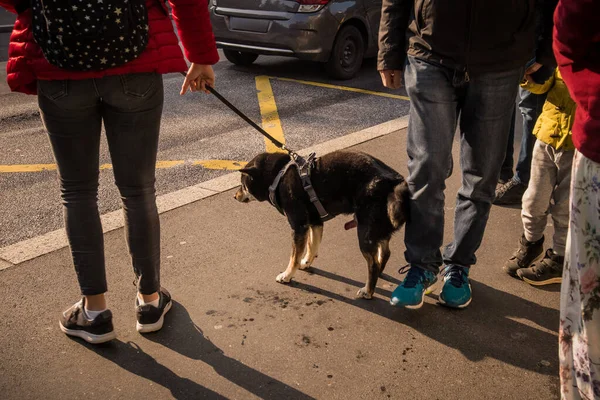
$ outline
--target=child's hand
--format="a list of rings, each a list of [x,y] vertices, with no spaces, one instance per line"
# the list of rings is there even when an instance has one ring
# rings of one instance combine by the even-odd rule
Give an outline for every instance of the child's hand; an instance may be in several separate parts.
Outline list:
[[[193,92],[198,91],[202,91],[206,93],[211,93],[206,88],[206,84],[214,88],[215,78],[214,72],[211,65],[196,64],[192,63],[188,71],[180,92],[181,95],[185,94],[189,88]]]

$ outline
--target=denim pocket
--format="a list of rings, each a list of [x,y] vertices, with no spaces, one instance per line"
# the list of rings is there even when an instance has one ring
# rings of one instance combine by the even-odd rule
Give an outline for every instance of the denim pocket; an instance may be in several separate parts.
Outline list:
[[[158,73],[152,72],[150,73],[140,73],[120,75],[120,78],[124,94],[136,97],[146,97],[156,86],[160,76]]]
[[[62,98],[68,95],[68,80],[38,80],[38,89],[41,94],[47,98],[53,100],[57,100]]]

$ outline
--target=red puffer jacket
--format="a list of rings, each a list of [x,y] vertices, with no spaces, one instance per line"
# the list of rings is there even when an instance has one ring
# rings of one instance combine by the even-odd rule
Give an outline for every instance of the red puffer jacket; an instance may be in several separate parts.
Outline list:
[[[63,70],[47,62],[33,37],[30,9],[18,15],[10,40],[9,49],[9,59],[7,65],[7,81],[11,90],[30,94],[37,94],[36,80],[55,80],[70,79],[75,80],[130,73],[151,72],[165,73],[186,71],[187,67],[164,0],[146,0],[149,22],[149,41],[146,49],[138,58],[124,65],[102,71],[84,72]],[[176,24],[187,59],[191,62],[199,64],[215,64],[219,59],[209,18],[207,0],[169,0],[172,8],[173,18]],[[0,6],[15,13],[15,7],[22,0],[0,0]]]
[[[560,0],[554,15],[554,50],[561,74],[577,107],[574,125],[572,131],[573,141],[578,151],[591,160],[600,163],[600,0]]]

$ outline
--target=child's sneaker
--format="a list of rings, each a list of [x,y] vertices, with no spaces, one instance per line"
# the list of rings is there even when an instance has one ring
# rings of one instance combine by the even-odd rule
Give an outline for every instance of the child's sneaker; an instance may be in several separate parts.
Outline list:
[[[61,331],[67,335],[81,338],[89,343],[96,344],[103,343],[116,338],[112,322],[112,314],[110,310],[105,310],[93,319],[89,319],[86,314],[84,309],[85,303],[85,297],[81,300],[62,313],[59,323]]]
[[[544,236],[536,242],[528,242],[523,234],[519,242],[519,247],[510,259],[506,263],[503,269],[506,273],[513,277],[517,277],[517,271],[522,268],[529,268],[535,260],[543,253]]]
[[[552,249],[548,249],[543,259],[529,268],[519,269],[517,272],[518,277],[530,284],[535,286],[539,286],[557,283],[561,283],[564,261],[564,257],[556,254]]]
[[[140,305],[137,296],[135,301],[137,321],[136,330],[141,333],[148,333],[160,330],[163,326],[165,314],[171,309],[172,305],[171,296],[167,290],[161,287],[159,294],[159,303],[157,308],[149,304]]]

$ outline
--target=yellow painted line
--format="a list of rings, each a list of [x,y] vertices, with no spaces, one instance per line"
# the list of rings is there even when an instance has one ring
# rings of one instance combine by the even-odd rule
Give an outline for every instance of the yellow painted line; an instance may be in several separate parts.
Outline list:
[[[262,118],[262,126],[269,134],[282,143],[285,144],[285,140],[283,131],[279,117],[275,100],[270,82],[269,77],[265,76],[258,76],[255,78],[259,105]],[[283,152],[268,139],[265,137],[266,152]]]
[[[55,164],[32,164],[30,165],[0,165],[0,173],[20,173],[33,172],[50,171],[58,169]]]
[[[225,160],[197,160],[193,161],[177,160],[172,161],[159,161],[155,164],[157,169],[166,169],[185,164],[198,165],[206,169],[225,170],[238,170],[247,164],[243,161]],[[56,164],[18,164],[14,165],[0,165],[0,173],[27,173],[47,171],[53,171],[57,169]],[[100,170],[109,170],[113,168],[112,164],[101,164],[99,167]]]
[[[276,77],[269,77],[272,79],[293,82],[302,84],[307,85],[340,90],[372,95],[389,98],[405,100],[411,100],[405,96],[391,94],[382,92],[378,92],[362,89],[350,87],[335,85],[328,84],[324,83],[300,80],[288,78]]]
[[[246,162],[235,161],[227,160],[205,160],[203,161],[197,161],[193,162],[193,165],[200,165],[206,169],[225,170],[238,170],[242,168],[246,165]]]

